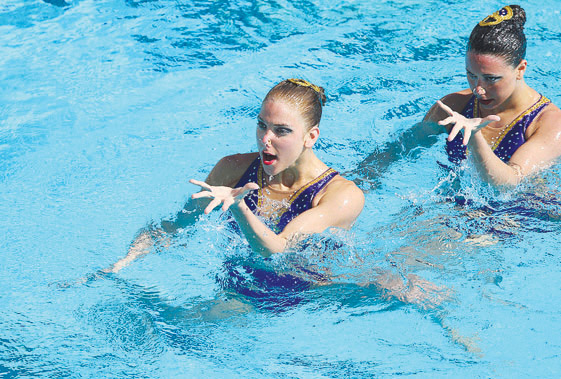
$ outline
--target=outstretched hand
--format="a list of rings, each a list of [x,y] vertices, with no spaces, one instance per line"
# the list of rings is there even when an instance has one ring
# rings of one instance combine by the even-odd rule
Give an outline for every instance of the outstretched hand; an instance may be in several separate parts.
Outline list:
[[[472,134],[477,132],[492,122],[499,121],[500,117],[496,115],[490,115],[484,118],[475,118],[469,119],[454,111],[439,100],[437,103],[440,107],[448,113],[449,117],[438,122],[439,125],[447,125],[452,124],[453,126],[448,137],[448,141],[452,141],[456,137],[459,132],[463,130],[463,146],[467,145]]]
[[[222,210],[225,211],[232,205],[242,200],[249,191],[258,189],[260,187],[255,183],[248,183],[242,187],[234,188],[223,186],[212,186],[204,182],[192,179],[189,181],[205,190],[191,195],[192,199],[207,198],[213,198],[203,212],[207,214],[222,203]]]

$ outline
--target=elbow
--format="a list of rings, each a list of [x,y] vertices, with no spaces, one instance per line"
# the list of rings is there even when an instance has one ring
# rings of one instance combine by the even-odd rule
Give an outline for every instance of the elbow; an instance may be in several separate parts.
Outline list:
[[[265,258],[269,258],[274,254],[280,253],[284,252],[286,248],[286,244],[282,245],[284,246],[278,245],[280,246],[270,247],[262,247],[258,249],[256,249],[261,256]]]
[[[270,258],[274,254],[280,253],[284,252],[287,248],[289,244],[289,239],[283,236],[277,235],[272,239],[267,242],[263,241],[256,243],[258,241],[251,241],[254,243],[251,243],[253,250],[259,253],[262,257],[266,258]]]
[[[525,175],[523,174],[520,166],[514,163],[510,163],[507,165],[507,169],[505,173],[501,175],[494,175],[490,172],[487,176],[487,181],[497,187],[508,189],[513,188],[520,184],[523,179]]]

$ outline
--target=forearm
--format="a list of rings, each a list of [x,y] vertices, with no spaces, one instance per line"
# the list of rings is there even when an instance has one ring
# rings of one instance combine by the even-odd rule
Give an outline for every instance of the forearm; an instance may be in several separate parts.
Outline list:
[[[150,227],[141,231],[130,245],[126,256],[122,258],[110,266],[102,270],[102,272],[109,273],[117,273],[123,268],[127,266],[135,260],[149,253],[154,245],[160,240],[163,233],[162,229]]]
[[[416,124],[410,129],[404,131],[394,140],[388,142],[377,149],[360,163],[357,170],[368,179],[375,179],[385,171],[395,162],[405,156],[407,156],[419,148],[427,148],[433,145],[438,140],[437,135],[446,132],[446,129],[434,122],[422,122]]]
[[[481,132],[476,132],[469,141],[469,147],[475,161],[478,170],[484,180],[496,186],[515,186],[520,183],[523,175],[519,167],[507,164],[497,157],[483,136]]]
[[[284,251],[287,245],[287,240],[284,238],[277,235],[260,220],[247,206],[243,200],[236,204],[232,205],[230,209],[252,249],[256,251],[265,257],[268,257],[275,253]]]

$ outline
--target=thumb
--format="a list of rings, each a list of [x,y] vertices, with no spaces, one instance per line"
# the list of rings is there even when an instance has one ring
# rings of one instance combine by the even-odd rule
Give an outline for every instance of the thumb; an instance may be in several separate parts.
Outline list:
[[[252,190],[255,190],[259,188],[259,186],[255,183],[248,183],[242,187],[242,194],[243,196]]]
[[[501,118],[497,115],[490,115],[486,117],[482,119],[482,121],[490,123],[491,122],[500,121]]]
[[[251,182],[252,183],[247,183],[244,187],[244,189],[249,191],[250,190],[255,190],[259,189],[259,185],[255,183]]]

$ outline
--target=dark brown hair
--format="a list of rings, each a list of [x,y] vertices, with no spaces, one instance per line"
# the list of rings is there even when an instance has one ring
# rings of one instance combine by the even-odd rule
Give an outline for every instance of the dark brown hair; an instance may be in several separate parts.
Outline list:
[[[467,51],[482,54],[486,54],[495,55],[503,58],[511,65],[515,67],[525,58],[526,52],[526,38],[524,32],[524,25],[526,21],[526,15],[524,9],[517,5],[509,5],[490,15],[483,20],[473,29],[468,42]]]

